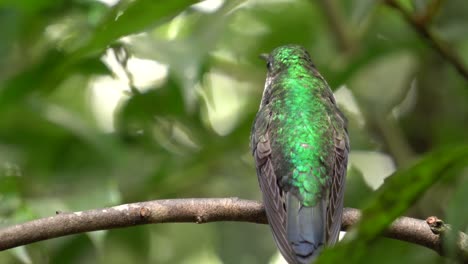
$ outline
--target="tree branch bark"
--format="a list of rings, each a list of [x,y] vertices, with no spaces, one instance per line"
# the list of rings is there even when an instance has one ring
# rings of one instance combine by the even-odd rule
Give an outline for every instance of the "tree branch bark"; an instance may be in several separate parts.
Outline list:
[[[0,251],[31,243],[68,235],[92,231],[126,227],[147,224],[188,222],[197,224],[221,221],[234,221],[267,224],[264,208],[260,202],[231,198],[192,198],[186,199],[158,200],[120,205],[108,208],[90,210],[86,211],[66,213],[58,213],[54,216],[35,220],[0,229]],[[389,227],[384,236],[420,245],[436,251],[440,254],[444,254],[439,236],[432,233],[426,221],[407,217],[400,217]],[[345,208],[343,216],[342,230],[346,230],[359,221],[361,215],[359,209]]]

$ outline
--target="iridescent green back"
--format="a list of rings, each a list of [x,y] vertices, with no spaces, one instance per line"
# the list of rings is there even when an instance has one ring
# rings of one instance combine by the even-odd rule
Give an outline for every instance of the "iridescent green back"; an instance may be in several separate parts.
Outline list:
[[[274,162],[275,169],[282,177],[280,183],[285,190],[290,190],[300,198],[305,206],[313,206],[322,198],[324,189],[329,181],[331,165],[329,156],[334,152],[333,130],[334,122],[333,106],[329,99],[329,88],[325,81],[314,68],[311,68],[312,63],[304,59],[303,50],[283,48],[285,49],[275,50],[271,56],[275,58],[276,62],[284,65],[273,65],[273,67],[286,67],[277,77],[275,81],[270,87],[271,91],[270,96],[271,104],[270,108],[272,113],[270,127],[271,144],[273,159],[282,162]]]

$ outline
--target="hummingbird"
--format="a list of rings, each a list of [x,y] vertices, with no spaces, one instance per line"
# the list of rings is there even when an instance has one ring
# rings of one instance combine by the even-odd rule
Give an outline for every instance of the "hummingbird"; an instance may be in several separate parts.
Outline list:
[[[269,54],[261,55],[266,61],[267,75],[260,106],[251,131],[250,143],[268,221],[278,248],[286,261],[291,264],[300,264],[311,263],[325,247],[337,242],[341,226],[345,181],[349,148],[349,140],[347,132],[347,120],[338,108],[333,94],[325,79],[320,75],[307,51],[299,45],[287,45],[276,48]]]

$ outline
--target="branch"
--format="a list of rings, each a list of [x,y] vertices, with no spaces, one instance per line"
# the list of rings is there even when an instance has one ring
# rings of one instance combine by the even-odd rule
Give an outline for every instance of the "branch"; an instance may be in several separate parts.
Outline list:
[[[442,5],[444,0],[433,0],[429,3],[428,3],[423,13],[417,15],[417,20],[421,22],[419,23],[425,24],[429,24],[433,19],[437,13],[440,9]]]
[[[224,198],[214,199],[187,199],[159,200],[127,204],[106,208],[77,212],[65,213],[59,212],[54,216],[35,220],[0,229],[0,250],[3,250],[40,241],[68,235],[100,230],[105,230],[146,224],[187,222],[194,223],[204,223],[222,221],[233,221],[259,223],[266,224],[267,222],[263,206],[260,202],[242,200],[235,198]]]
[[[267,222],[263,206],[260,202],[231,198],[204,198],[196,199],[187,199],[158,200],[121,205],[107,208],[68,213],[57,213],[57,215],[28,222],[0,229],[0,251],[31,243],[68,235],[92,231],[126,227],[147,224],[188,222],[197,224],[221,221],[233,221],[266,224]],[[432,233],[427,223],[423,220],[406,217],[399,217],[389,228],[383,236],[420,245],[436,251],[440,254],[444,254],[439,236]],[[342,230],[346,230],[360,220],[360,210],[345,207],[343,217]]]
[[[389,6],[399,11],[405,19],[407,23],[411,25],[419,35],[426,39],[439,54],[454,66],[461,75],[468,81],[468,70],[464,63],[458,55],[443,41],[436,36],[427,26],[424,21],[408,12],[397,0],[386,0],[385,3]]]
[[[445,242],[447,240],[455,240],[456,244],[456,250],[454,251],[449,250],[452,254],[455,253],[455,256],[464,261],[464,263],[468,262],[468,235],[462,232],[452,230],[451,226],[445,223],[440,219],[434,216],[432,216],[428,218],[427,217],[426,222],[434,234],[439,235],[440,239]],[[447,251],[447,248],[442,249]]]

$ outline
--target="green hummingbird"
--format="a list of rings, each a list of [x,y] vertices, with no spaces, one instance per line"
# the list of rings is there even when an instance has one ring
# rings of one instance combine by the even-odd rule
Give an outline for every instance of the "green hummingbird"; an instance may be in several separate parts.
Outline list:
[[[256,165],[257,174],[269,223],[277,246],[285,259],[291,264],[308,263],[315,259],[325,245],[333,245],[338,239],[342,218],[344,189],[349,147],[346,118],[338,108],[331,89],[314,65],[309,54],[303,47],[296,45],[285,45],[277,48],[268,55],[263,55],[267,62],[267,76],[260,106],[251,131],[251,148]]]

